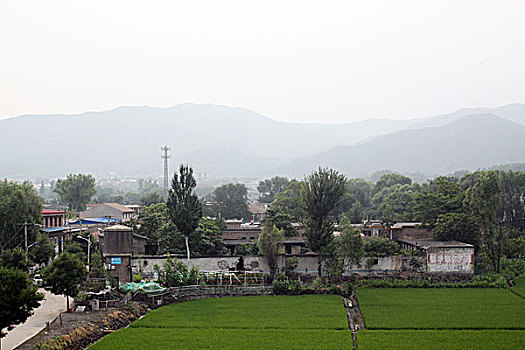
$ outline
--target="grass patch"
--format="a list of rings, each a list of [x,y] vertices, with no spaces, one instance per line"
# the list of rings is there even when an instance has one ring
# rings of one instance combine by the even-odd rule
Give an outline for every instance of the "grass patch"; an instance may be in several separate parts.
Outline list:
[[[341,297],[332,295],[302,295],[300,296],[273,296],[231,297],[196,300],[169,305],[150,312],[147,316],[131,324],[132,328],[140,327],[157,328],[223,328],[258,329],[348,329],[347,317]]]
[[[360,309],[363,315],[367,329],[525,329],[525,300],[505,289],[357,289],[356,294]]]
[[[517,330],[421,330],[417,331],[413,330],[367,330],[358,332],[358,342],[360,350],[371,350],[404,349],[408,350],[433,349],[437,350],[448,349],[477,350],[507,350],[524,348],[525,340],[525,331]]]
[[[272,329],[199,329],[193,328],[185,329],[181,328],[175,329],[171,328],[167,329],[135,328],[125,328],[105,337],[88,349],[93,350],[118,349],[230,349],[352,349],[352,343],[351,332],[342,330],[324,330]]]

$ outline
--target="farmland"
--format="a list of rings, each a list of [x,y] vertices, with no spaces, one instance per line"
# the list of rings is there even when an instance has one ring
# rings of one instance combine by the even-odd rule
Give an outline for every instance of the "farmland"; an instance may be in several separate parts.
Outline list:
[[[196,300],[184,303],[173,304],[156,310],[131,325],[133,327],[189,328],[217,328],[262,329],[266,328],[279,329],[332,329],[337,330],[348,329],[348,324],[341,297],[329,295],[319,296],[304,295],[295,297],[285,296],[259,297],[259,296],[238,298],[233,297]]]
[[[367,329],[525,329],[525,300],[504,289],[386,289],[365,289],[357,290],[356,294]]]
[[[474,350],[487,349],[515,349],[522,348],[525,341],[525,300],[505,289],[363,289],[355,291],[367,329],[358,332],[359,349],[370,350],[391,349],[395,348],[404,349],[470,349]]]
[[[250,349],[273,348],[300,349],[329,349],[352,348],[352,339],[341,297],[326,295],[305,295],[299,296],[232,297],[197,300],[169,305],[153,311],[141,319],[94,344],[90,349],[99,350],[120,348],[133,349],[164,349],[169,348],[192,349]],[[474,350],[491,349],[518,349],[525,343],[525,299],[505,289],[413,289],[395,288],[373,289],[356,289],[356,295],[367,329],[358,331],[359,350],[394,349],[441,349],[446,348]],[[515,287],[519,292],[523,287],[523,279]]]
[[[248,349],[271,348],[307,349],[331,348],[336,349],[352,347],[352,338],[348,328],[347,317],[340,296],[285,296],[228,298],[197,300],[171,305],[157,309],[134,323],[128,328],[120,330],[104,338],[89,348],[95,350],[120,348],[133,349],[164,349],[168,348],[193,349],[228,349],[237,348]]]
[[[366,350],[404,349],[408,350],[433,349],[437,350],[446,349],[479,350],[485,349],[504,350],[518,349],[523,348],[525,341],[525,331],[519,330],[367,330],[358,332],[358,339],[359,349]]]

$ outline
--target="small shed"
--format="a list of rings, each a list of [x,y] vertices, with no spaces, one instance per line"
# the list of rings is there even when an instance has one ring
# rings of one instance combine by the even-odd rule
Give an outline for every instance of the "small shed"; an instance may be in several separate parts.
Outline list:
[[[426,266],[427,272],[434,273],[463,273],[474,274],[474,246],[466,243],[455,241],[413,240],[415,241],[403,240],[397,240],[403,249],[413,250],[417,249],[425,253],[426,257]]]
[[[105,228],[99,235],[99,246],[104,258],[105,263],[109,270],[112,277],[118,280],[119,284],[132,281],[131,261],[132,257],[145,254],[146,237],[136,234],[132,232],[132,228],[122,225],[115,225]]]

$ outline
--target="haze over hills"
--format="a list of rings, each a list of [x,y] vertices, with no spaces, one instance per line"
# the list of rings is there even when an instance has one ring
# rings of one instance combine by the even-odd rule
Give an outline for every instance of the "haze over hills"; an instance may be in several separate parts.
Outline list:
[[[0,121],[0,177],[39,178],[61,177],[71,173],[83,172],[105,176],[112,172],[122,176],[156,176],[161,174],[160,146],[164,144],[171,146],[171,170],[180,162],[192,164],[196,172],[207,173],[208,177],[269,176],[279,173],[289,176],[302,176],[321,165],[334,167],[350,175],[365,175],[376,170],[421,171],[431,174],[446,171],[499,164],[509,161],[525,161],[523,144],[525,127],[508,121],[512,120],[525,124],[525,105],[519,104],[490,109],[491,113],[500,117],[476,116],[465,118],[463,116],[489,109],[465,109],[446,115],[402,121],[383,119],[373,119],[347,124],[303,124],[280,122],[246,109],[204,104],[187,103],[168,108],[140,107],[123,107],[101,112],[91,112],[75,115],[25,115]]]
[[[318,166],[335,168],[350,176],[365,176],[380,169],[387,169],[402,173],[421,172],[428,174],[448,174],[460,169],[475,169],[503,163],[516,163],[525,161],[525,126],[504,119],[491,114],[476,114],[462,117],[444,126],[405,130],[378,137],[368,142],[359,145],[341,146],[325,152],[293,161],[286,165],[277,169],[273,169],[271,173],[285,174],[289,176],[302,177]]]

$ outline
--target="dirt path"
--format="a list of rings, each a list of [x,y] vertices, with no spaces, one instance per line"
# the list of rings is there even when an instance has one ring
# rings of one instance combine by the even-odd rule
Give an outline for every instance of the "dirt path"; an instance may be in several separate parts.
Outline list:
[[[353,291],[352,295],[348,298],[343,297],[344,306],[347,313],[349,328],[352,333],[353,343],[355,348],[359,347],[358,346],[357,341],[357,334],[358,330],[362,329],[366,329],[365,325],[356,300]]]

